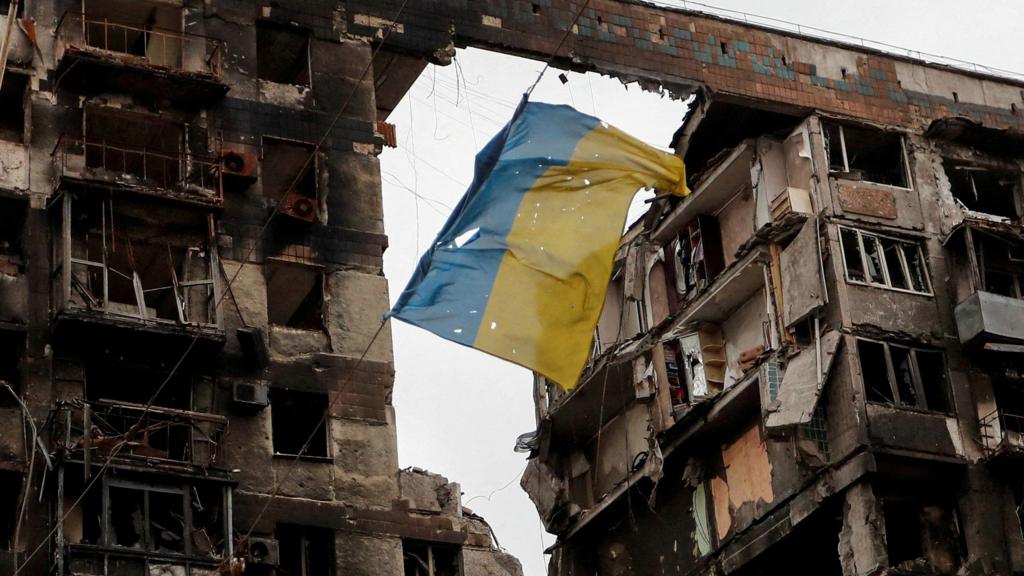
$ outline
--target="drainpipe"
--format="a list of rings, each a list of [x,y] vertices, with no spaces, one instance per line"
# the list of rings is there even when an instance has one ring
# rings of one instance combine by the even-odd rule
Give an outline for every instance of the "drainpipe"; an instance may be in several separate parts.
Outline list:
[[[0,54],[0,88],[2,88],[5,73],[6,69],[12,31],[15,25],[16,16],[19,0],[12,0],[9,9],[7,20],[7,27]]]

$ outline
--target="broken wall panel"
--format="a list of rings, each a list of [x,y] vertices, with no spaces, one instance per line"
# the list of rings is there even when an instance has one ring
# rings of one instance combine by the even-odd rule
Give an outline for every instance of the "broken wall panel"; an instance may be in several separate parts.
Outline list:
[[[789,245],[782,250],[780,257],[780,263],[782,279],[783,325],[789,327],[803,319],[813,311],[824,304],[822,286],[819,241],[814,220],[803,224],[800,231]]]

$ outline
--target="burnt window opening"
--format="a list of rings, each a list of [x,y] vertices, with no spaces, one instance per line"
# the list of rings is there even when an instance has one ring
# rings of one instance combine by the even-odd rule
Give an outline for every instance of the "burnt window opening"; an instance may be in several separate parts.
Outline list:
[[[146,405],[151,401],[153,406],[183,410],[192,410],[192,375],[178,371],[173,374],[140,366],[120,364],[90,364],[85,366],[85,398],[90,401],[106,400]]]
[[[922,247],[917,243],[874,234],[855,229],[840,227],[840,238],[847,282],[922,294],[931,294],[930,280],[928,276]]]
[[[273,260],[268,260],[265,264],[267,292],[268,317],[271,324],[304,330],[324,330],[324,287],[326,276],[322,268]]]
[[[1021,177],[1019,172],[984,169],[980,167],[945,161],[944,166],[950,185],[950,190],[956,200],[969,210],[982,213],[1013,219],[1019,217],[1018,199]]]
[[[26,109],[29,77],[27,75],[8,72],[3,79],[3,83],[0,87],[0,139],[20,143],[24,141]]]
[[[402,544],[404,576],[456,576],[460,574],[459,550],[455,547],[415,542],[404,540]]]
[[[63,222],[55,265],[64,293],[60,295],[61,305],[111,314],[182,324],[213,326],[218,324],[216,301],[217,282],[215,272],[217,261],[210,239],[213,232],[213,216],[184,209],[165,208],[155,212],[150,205],[120,201],[108,197],[69,193],[64,198]]]
[[[328,420],[327,414],[328,398],[326,394],[292,390],[274,387],[271,391],[271,415],[273,452],[278,455],[298,456],[323,459],[329,458],[328,447]]]
[[[261,177],[263,194],[271,207],[276,207],[281,214],[310,222],[321,219],[319,186],[320,158],[315,146],[311,144],[289,141],[267,137],[263,137],[263,154],[261,166]]]
[[[964,548],[958,515],[953,507],[941,504],[927,503],[901,498],[885,498],[882,502],[885,526],[887,556],[891,567],[910,568],[923,560],[930,568],[929,572],[948,574],[956,573],[960,566]]]
[[[0,473],[0,493],[5,495],[0,505],[0,549],[12,550],[14,533],[17,520],[18,508],[22,486],[22,473],[13,471],[3,470]]]
[[[536,15],[540,15],[541,13],[541,8],[540,4],[536,3],[531,3],[531,9],[533,14]]]
[[[983,233],[977,233],[973,236],[983,291],[1012,298],[1020,299],[1024,298],[1024,246],[1019,242],[1009,240]]]
[[[276,83],[303,86],[310,86],[310,32],[302,28],[262,20],[257,22],[257,71],[259,79]]]
[[[155,483],[135,475],[104,476],[101,484],[87,490],[88,480],[70,475],[65,478],[65,488],[68,499],[81,498],[80,505],[71,509],[65,524],[65,537],[70,544],[84,544],[106,548],[123,548],[142,552],[202,558],[223,558],[225,536],[232,533],[230,514],[226,513],[224,505],[231,489],[217,484]]]
[[[901,134],[865,127],[858,127],[827,122],[822,122],[825,138],[830,172],[840,174],[844,178],[904,188],[910,188],[910,182],[902,138]]]
[[[330,529],[281,523],[276,525],[275,536],[279,545],[279,574],[290,576],[332,576],[335,571],[335,546],[334,531]]]
[[[109,479],[107,489],[107,512],[110,531],[106,536],[107,545],[171,554],[184,554],[188,552],[186,522],[186,494],[184,488],[177,486],[167,486],[145,485]]]
[[[22,273],[24,264],[23,247],[24,226],[27,215],[27,203],[19,200],[0,198],[0,275],[16,275]]]
[[[950,413],[952,409],[944,356],[940,351],[923,349],[862,339],[858,339],[858,353],[867,401],[938,412]]]
[[[897,500],[886,500],[883,504],[885,521],[887,550],[890,565],[894,566],[923,557],[924,552],[921,543],[922,526],[919,511],[916,506],[909,502]]]

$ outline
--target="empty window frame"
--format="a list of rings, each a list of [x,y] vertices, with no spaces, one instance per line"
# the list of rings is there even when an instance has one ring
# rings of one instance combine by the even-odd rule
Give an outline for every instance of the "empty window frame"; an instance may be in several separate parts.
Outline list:
[[[289,576],[332,576],[335,571],[335,532],[330,529],[281,523],[276,525],[275,536],[279,544],[279,574],[285,574]]]
[[[1018,193],[1021,185],[1021,173],[1007,170],[997,170],[945,160],[944,167],[949,182],[952,195],[968,210],[1012,219],[1016,219],[1020,214]]]
[[[276,83],[310,87],[310,32],[306,29],[291,25],[279,24],[260,19],[257,23],[257,70],[259,79]]]
[[[910,178],[907,159],[901,134],[865,127],[858,127],[830,122],[822,122],[829,161],[829,170],[833,173],[843,173],[844,177],[904,188],[910,188]]]
[[[113,479],[108,479],[104,487],[105,492],[104,499],[106,504],[104,510],[105,541],[107,545],[171,554],[191,554],[191,539],[187,537],[191,531],[190,510],[187,502],[188,492],[187,487],[170,485],[164,486],[143,484]]]
[[[990,293],[1024,300],[1024,261],[1022,251],[1022,245],[1018,242],[1009,240],[983,233],[972,233],[980,272],[983,290]]]
[[[459,564],[459,548],[448,546],[408,541],[402,541],[404,576],[458,576],[461,572]]]
[[[271,392],[271,417],[273,450],[275,454],[307,457],[313,459],[328,458],[328,420],[327,416],[328,400],[327,394],[292,390],[281,388],[274,388]]]
[[[940,351],[916,348],[864,339],[858,339],[858,353],[867,401],[948,413],[952,411],[944,356]]]
[[[20,143],[24,141],[28,80],[28,75],[8,72],[3,79],[3,83],[0,87],[0,139]]]
[[[267,287],[267,295],[268,317],[271,324],[305,330],[324,330],[324,287],[326,276],[322,268],[278,260],[268,259],[265,264],[265,272]]]
[[[874,234],[851,228],[840,227],[840,237],[847,281],[851,283],[864,284],[896,290],[931,295],[931,288],[922,247],[917,243]]]

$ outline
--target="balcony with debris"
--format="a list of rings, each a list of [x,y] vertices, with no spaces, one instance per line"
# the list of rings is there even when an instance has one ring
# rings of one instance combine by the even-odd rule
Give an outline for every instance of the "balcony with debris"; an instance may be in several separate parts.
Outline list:
[[[53,294],[56,341],[77,347],[88,346],[100,340],[131,334],[130,344],[143,348],[152,343],[175,345],[195,339],[196,352],[219,350],[225,339],[221,308],[217,306],[223,276],[216,247],[214,214],[187,207],[164,206],[155,212],[151,203],[120,199],[108,193],[86,190],[66,190],[51,206],[55,247],[53,265]]]
[[[215,573],[218,566],[231,557],[234,537],[230,510],[234,483],[224,466],[221,445],[228,432],[228,417],[216,413],[213,379],[188,371],[171,371],[131,362],[110,362],[94,357],[76,357],[64,350],[55,365],[54,380],[59,384],[60,394],[47,419],[48,464],[54,468],[57,491],[64,496],[66,512],[58,509],[57,558],[66,574],[95,574],[150,573],[161,570],[194,575]]]
[[[222,159],[212,152],[204,130],[192,118],[170,112],[155,114],[88,102],[82,107],[83,135],[67,134],[59,139],[53,151],[56,190],[84,188],[147,196],[163,200],[210,207],[221,207],[223,199]]]
[[[79,10],[66,12],[57,24],[55,54],[57,73],[63,83],[83,93],[97,93],[112,90],[168,99],[184,105],[206,105],[214,103],[228,92],[229,87],[221,78],[223,42],[188,31],[185,23],[193,23],[198,17],[189,10],[169,3],[119,0],[83,1]]]

